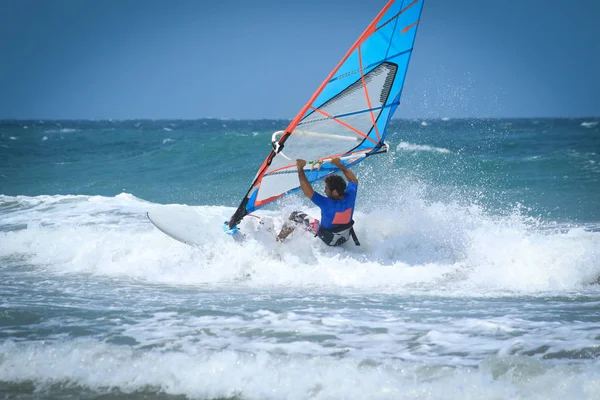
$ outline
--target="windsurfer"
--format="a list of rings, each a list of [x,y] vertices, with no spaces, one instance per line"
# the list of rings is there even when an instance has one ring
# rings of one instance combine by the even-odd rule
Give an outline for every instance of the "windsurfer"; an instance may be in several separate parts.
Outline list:
[[[345,167],[339,158],[333,158],[330,163],[342,171],[349,184],[339,175],[331,175],[325,178],[325,191],[326,197],[316,193],[308,180],[304,171],[307,161],[297,158],[296,163],[301,189],[304,195],[321,209],[321,217],[320,221],[312,218],[303,212],[293,211],[276,239],[282,241],[292,233],[298,224],[303,225],[305,229],[318,236],[328,245],[337,246],[342,244],[352,237],[356,245],[360,245],[353,229],[353,214],[356,200],[358,180],[352,171]]]

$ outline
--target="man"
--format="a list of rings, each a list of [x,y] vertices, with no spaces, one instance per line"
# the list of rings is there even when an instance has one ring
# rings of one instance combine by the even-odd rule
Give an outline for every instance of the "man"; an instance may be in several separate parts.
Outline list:
[[[344,244],[351,236],[356,245],[360,245],[353,229],[353,214],[357,191],[358,180],[351,170],[345,167],[339,158],[331,159],[331,164],[341,170],[348,181],[348,186],[343,178],[337,175],[331,175],[325,178],[325,193],[327,197],[315,192],[305,174],[304,169],[307,162],[301,159],[296,160],[301,189],[305,196],[321,209],[321,221],[314,219],[302,212],[294,211],[290,216],[278,236],[278,240],[282,241],[294,231],[296,224],[303,224],[305,229],[320,237],[327,245],[336,246]]]

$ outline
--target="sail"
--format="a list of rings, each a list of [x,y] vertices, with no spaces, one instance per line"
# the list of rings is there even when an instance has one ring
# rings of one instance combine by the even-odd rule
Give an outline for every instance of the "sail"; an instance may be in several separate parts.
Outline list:
[[[387,146],[384,142],[389,122],[399,104],[406,73],[411,55],[422,8],[423,0],[390,0],[375,18],[284,131],[276,132],[272,140],[273,149],[261,165],[247,193],[229,223],[230,228],[236,226],[244,216],[300,188],[295,159],[302,159],[310,161],[305,170],[309,182],[316,182],[337,171],[328,161],[339,156],[347,167],[353,165],[372,155],[387,151]]]

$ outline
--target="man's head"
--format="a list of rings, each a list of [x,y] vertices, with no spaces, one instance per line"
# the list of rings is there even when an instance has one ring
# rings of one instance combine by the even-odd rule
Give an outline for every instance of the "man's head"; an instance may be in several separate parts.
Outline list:
[[[325,192],[327,197],[335,199],[343,197],[346,187],[346,182],[341,176],[337,175],[331,175],[325,178]]]

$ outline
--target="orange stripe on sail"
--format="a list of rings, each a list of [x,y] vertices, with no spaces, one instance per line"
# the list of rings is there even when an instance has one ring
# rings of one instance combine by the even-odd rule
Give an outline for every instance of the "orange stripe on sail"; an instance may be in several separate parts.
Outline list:
[[[417,21],[407,26],[402,29],[402,34],[403,34],[407,33],[410,29],[417,25],[418,25],[419,21]]]
[[[357,150],[357,151],[341,153],[328,156],[324,157],[325,158],[330,158],[330,159],[342,157],[361,153],[359,154],[365,153],[374,149],[374,146],[373,148],[367,149]],[[273,170],[268,172],[263,175],[263,179],[266,176],[272,175],[285,170],[288,169],[296,168],[296,166],[294,165],[288,165]],[[262,182],[262,178],[258,181],[258,182]],[[310,160],[313,161],[319,161],[317,160]]]
[[[413,2],[403,9],[398,13],[391,18],[376,29],[376,31],[381,29],[390,23],[397,18],[407,10],[416,4],[419,0],[414,0]]]
[[[261,206],[277,199],[283,196],[286,193],[282,193],[282,194],[270,197],[259,201],[260,200],[255,201],[254,206],[255,204],[255,208],[257,208]]]
[[[294,165],[289,165],[278,168],[271,171],[270,170],[268,174],[265,174],[265,176],[267,175],[271,175],[273,174],[287,169],[296,168],[296,167],[295,163]]]
[[[345,127],[351,130],[359,135],[364,138],[369,140],[375,144],[377,145],[379,143],[367,135],[363,133],[357,129],[342,121],[325,112],[320,109],[317,109],[313,107],[309,108],[327,117]]]
[[[403,13],[407,10],[413,6],[420,1],[418,0],[414,0],[414,1],[403,9],[402,9],[398,15],[399,15]]]
[[[371,103],[368,91],[366,85],[366,83],[363,71],[362,56],[361,48],[359,45],[358,50],[359,67],[361,76],[361,80],[367,102],[367,104],[372,121],[372,126],[374,127],[378,141],[378,142],[382,140],[379,134],[378,128],[376,124],[376,120],[373,112]]]
[[[365,153],[374,149],[374,147],[372,148],[359,150],[351,152],[347,152],[329,156],[325,157],[327,158],[333,158],[346,156],[354,154],[363,153]]]

